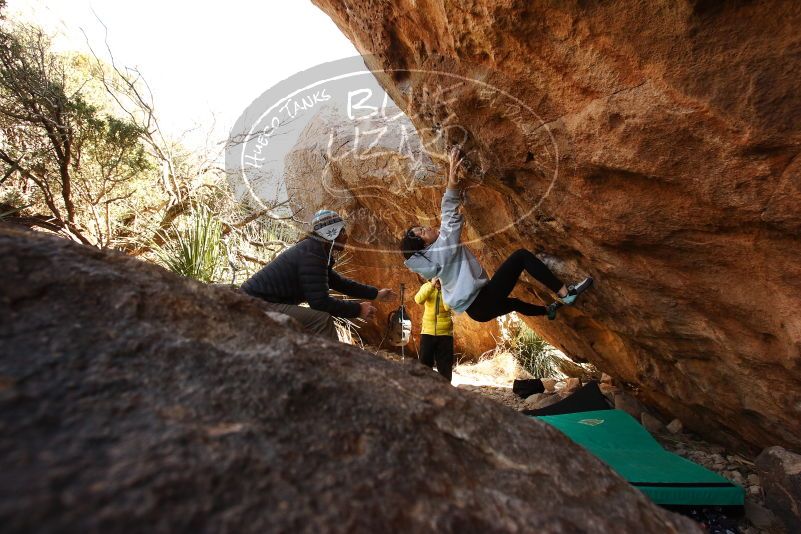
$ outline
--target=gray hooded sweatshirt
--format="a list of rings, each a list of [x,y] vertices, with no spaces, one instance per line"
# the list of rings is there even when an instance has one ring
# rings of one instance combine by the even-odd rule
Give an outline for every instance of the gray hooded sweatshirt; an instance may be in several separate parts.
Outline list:
[[[461,232],[464,221],[463,216],[456,211],[460,203],[459,189],[447,189],[442,199],[440,232],[437,240],[428,247],[416,253],[404,262],[407,267],[427,279],[440,277],[444,301],[456,312],[463,312],[470,306],[480,290],[488,283],[488,277],[476,258],[460,241]]]

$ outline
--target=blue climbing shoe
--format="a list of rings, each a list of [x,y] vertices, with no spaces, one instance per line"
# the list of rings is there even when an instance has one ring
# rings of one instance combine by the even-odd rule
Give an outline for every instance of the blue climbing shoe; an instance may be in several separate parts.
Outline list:
[[[558,308],[561,306],[561,302],[554,302],[546,306],[546,313],[549,320],[554,320],[556,317]]]
[[[568,305],[572,305],[580,294],[591,287],[593,283],[593,277],[588,277],[578,283],[568,286],[568,292],[566,296],[560,298],[562,303]]]

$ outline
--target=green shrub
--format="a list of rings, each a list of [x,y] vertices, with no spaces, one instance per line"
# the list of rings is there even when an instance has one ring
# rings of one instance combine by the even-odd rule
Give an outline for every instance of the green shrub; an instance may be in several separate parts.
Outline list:
[[[223,269],[226,258],[226,254],[222,239],[222,225],[207,207],[201,205],[193,207],[192,212],[183,225],[175,227],[164,233],[164,244],[153,243],[153,251],[159,263],[174,273],[208,283],[218,281]]]
[[[540,378],[557,377],[561,374],[556,362],[553,347],[535,332],[526,326],[523,322],[519,321],[512,328],[509,339],[505,342],[507,350],[513,353],[519,365],[533,376]]]

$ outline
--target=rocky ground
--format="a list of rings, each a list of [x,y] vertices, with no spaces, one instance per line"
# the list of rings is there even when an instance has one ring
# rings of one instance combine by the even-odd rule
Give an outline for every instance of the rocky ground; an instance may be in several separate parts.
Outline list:
[[[654,436],[666,449],[716,472],[730,481],[743,487],[746,492],[746,503],[743,515],[727,518],[742,534],[777,534],[785,531],[774,514],[765,507],[764,494],[757,471],[754,457],[733,452],[720,445],[711,443],[684,429],[678,419],[665,424],[652,414],[631,395],[620,390],[608,376],[604,375],[601,388],[611,402],[640,419]],[[481,364],[457,366],[454,375],[454,383],[458,388],[471,391],[517,411],[543,407],[562,399],[580,386],[580,381],[574,378],[543,380],[547,392],[524,399],[513,393],[509,383],[509,362],[484,363],[483,373],[476,369]],[[391,352],[372,350],[388,360],[400,361],[400,356]],[[492,368],[497,372],[505,372],[505,376],[493,376],[486,373],[487,368]],[[710,529],[710,533],[727,531]]]

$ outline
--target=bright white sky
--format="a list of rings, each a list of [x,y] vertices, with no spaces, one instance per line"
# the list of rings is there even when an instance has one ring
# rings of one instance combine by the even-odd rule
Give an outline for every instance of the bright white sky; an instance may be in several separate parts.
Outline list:
[[[113,0],[8,0],[8,13],[36,23],[49,32],[58,32],[58,48],[88,51],[82,28],[96,51],[105,50],[103,29],[95,14],[108,26],[109,44],[119,64],[137,67],[149,82],[155,97],[156,108],[165,131],[174,137],[197,125],[207,132],[216,118],[215,138],[223,140],[241,112],[264,91],[295,73],[325,62],[356,55],[356,50],[329,17],[307,0],[229,0],[212,2],[205,0],[140,0],[133,2]]]

